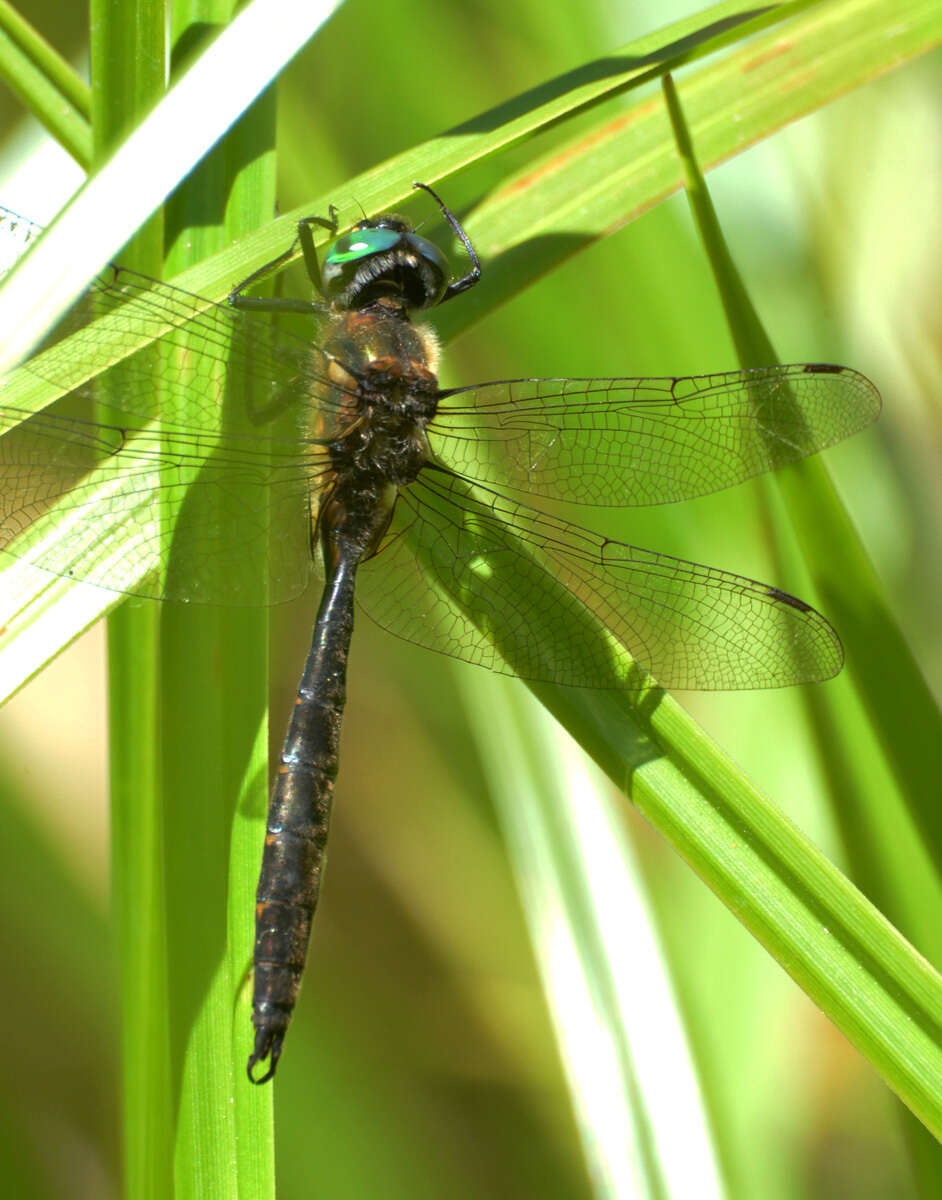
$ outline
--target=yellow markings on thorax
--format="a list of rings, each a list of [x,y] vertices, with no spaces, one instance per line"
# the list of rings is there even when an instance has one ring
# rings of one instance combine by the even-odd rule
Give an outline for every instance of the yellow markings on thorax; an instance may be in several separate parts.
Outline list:
[[[414,326],[414,330],[422,345],[425,355],[426,365],[433,375],[437,375],[441,351],[439,336],[433,327],[423,324]]]
[[[340,362],[332,358],[328,365],[327,371],[328,377],[333,384],[346,390],[355,390],[357,386],[357,380],[344,368]]]

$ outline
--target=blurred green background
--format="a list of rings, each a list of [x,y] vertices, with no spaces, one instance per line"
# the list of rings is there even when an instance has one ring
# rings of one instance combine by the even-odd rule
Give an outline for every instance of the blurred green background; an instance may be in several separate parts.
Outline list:
[[[279,1071],[276,1112],[279,1195],[286,1197],[578,1197],[592,1195],[519,905],[455,679],[467,668],[399,642],[361,620],[354,643],[328,879],[318,913],[304,993]],[[788,128],[708,176],[733,253],[783,361],[818,360],[851,364],[877,382],[886,406],[879,426],[826,456],[918,657],[936,691],[942,676],[939,421],[942,392],[942,116],[938,54],[890,75]],[[103,634],[96,628],[0,712],[0,802],[3,812],[3,1047],[8,1085],[2,1096],[0,1170],[16,1197],[105,1197],[119,1194],[115,976],[108,938]],[[624,818],[642,858],[702,1077],[730,1195],[769,1200],[912,1195],[902,1138],[889,1094],[867,1066],[689,870],[623,802]],[[280,88],[279,195],[283,210],[531,86],[690,12],[698,5],[405,0],[393,6],[351,0],[285,74]],[[724,321],[683,197],[676,197],[556,271],[448,347],[443,382],[458,384],[505,375],[680,374],[736,367]],[[767,794],[840,863],[839,835],[819,802],[820,780],[796,695],[779,692],[684,697],[684,704]],[[588,517],[585,522],[650,547],[768,580],[813,600],[799,580],[773,579],[744,489],[667,509]],[[277,613],[273,666],[272,736],[278,743],[310,632],[313,596]],[[66,55],[81,61],[84,14],[37,2],[19,7]],[[5,171],[13,170],[25,147],[16,102],[1,98]],[[519,152],[492,160],[474,178],[498,182],[522,161]],[[460,208],[462,187],[444,196]]]

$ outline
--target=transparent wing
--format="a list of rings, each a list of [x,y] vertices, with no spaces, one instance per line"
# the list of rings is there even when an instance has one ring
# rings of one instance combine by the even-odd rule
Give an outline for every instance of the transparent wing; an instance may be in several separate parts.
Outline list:
[[[297,422],[287,438],[294,452],[338,431],[328,412],[322,390],[330,386],[335,397],[342,392],[336,380],[327,379],[327,359],[316,342],[298,338],[266,321],[123,268],[111,268],[57,328],[53,343],[19,370],[66,392],[87,394],[86,383],[106,371],[114,414],[108,420],[138,424],[160,417],[165,426],[215,433],[220,427],[224,403],[226,430],[250,437],[275,435],[270,422],[287,412],[297,413]],[[5,384],[10,387],[20,373],[14,373]],[[312,338],[318,326],[312,319]]]
[[[29,246],[42,232],[42,228],[33,222],[5,208],[0,207],[0,277],[5,276]]]
[[[324,406],[325,358],[318,347],[258,319],[125,269],[108,270],[58,328],[49,346],[0,383],[0,549],[47,570],[131,594],[190,601],[236,604],[275,603],[302,591],[311,573],[311,522],[327,463],[322,441],[338,431],[340,417]],[[0,214],[0,245],[25,247],[39,228],[10,213]],[[336,379],[329,382],[334,399],[342,392]],[[36,383],[52,385],[51,396]]]
[[[469,479],[546,497],[599,505],[646,505],[684,500],[735,485],[761,473],[801,459],[858,432],[877,417],[881,397],[868,379],[853,370],[822,364],[801,364],[683,378],[535,379],[496,382],[445,392],[429,434],[434,451],[444,463]]]
[[[662,686],[679,689],[722,690],[775,687],[829,678],[840,669],[843,653],[835,631],[817,611],[778,589],[750,579],[606,539],[477,486],[473,490],[448,472],[430,469],[401,494],[383,549],[359,572],[358,593],[363,608],[378,624],[413,642],[464,660],[528,679],[590,687],[630,686],[641,666],[650,670]]]
[[[0,426],[13,425],[0,441],[0,549],[51,572],[130,594],[185,601],[249,605],[275,603],[296,595],[305,588],[312,570],[312,505],[323,460],[275,461],[268,445],[251,446],[245,438],[103,425],[43,412],[16,423],[19,414],[0,407]]]

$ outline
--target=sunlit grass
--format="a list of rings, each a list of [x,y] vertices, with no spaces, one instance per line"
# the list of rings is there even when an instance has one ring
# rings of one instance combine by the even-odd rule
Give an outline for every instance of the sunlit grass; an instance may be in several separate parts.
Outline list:
[[[279,1080],[281,1177],[286,1193],[306,1194],[313,1174],[325,1195],[396,1194],[487,1193],[497,1179],[511,1194],[574,1195],[586,1188],[559,1072],[467,734],[466,718],[438,662],[382,640],[362,622],[357,634],[331,870],[302,1004]],[[798,1195],[835,1138],[851,1139],[864,1178],[873,1157],[894,1163],[892,1128],[878,1115],[863,1119],[850,1102],[865,1076],[828,1036],[791,984],[784,987],[733,922],[722,922],[687,872],[641,834],[646,862],[662,885],[668,939],[680,970],[733,1194]],[[529,27],[524,9],[485,16],[406,5],[372,15],[366,40],[353,5],[332,31],[286,85],[283,207],[332,193],[343,180],[520,89],[626,39],[592,39],[581,11],[553,46],[544,13]],[[463,382],[501,374],[711,370],[734,365],[684,217],[673,207],[639,223],[621,239],[579,257],[482,329],[480,344],[455,347]],[[887,401],[889,423],[914,389],[914,377],[886,379],[868,345],[842,346],[834,265],[843,254],[868,258],[868,246],[850,233],[842,209],[857,199],[840,191],[842,162],[872,124],[854,97],[840,109],[847,128],[829,147],[830,193],[795,235],[787,235],[759,196],[761,177],[744,188],[746,221],[766,222],[742,261],[745,272],[763,274],[759,303],[785,358],[841,358],[877,377]],[[789,696],[694,699],[726,748],[748,763],[771,798],[797,816],[822,787]],[[640,514],[626,535],[643,544],[766,577],[741,495],[662,513]],[[870,448],[838,452],[860,494],[878,487],[918,548],[926,538],[898,462],[881,457]],[[841,1068],[819,1086],[843,1088],[844,1105],[818,1105],[815,1076],[832,1055]],[[295,675],[311,614],[302,610],[287,672]],[[516,83],[489,92],[488,61],[501,61]],[[500,756],[500,730],[486,716],[474,723]],[[551,229],[546,266],[572,252]],[[790,1076],[783,1060],[800,1058],[810,1028],[816,1047]],[[877,512],[876,543],[893,547],[884,512]],[[775,1121],[788,1123],[791,1158],[785,1161]],[[898,163],[868,162],[866,189],[879,169],[893,175]],[[934,583],[917,563],[909,595]],[[854,1192],[851,1166],[829,1194]],[[358,48],[356,89],[350,89],[350,45]],[[483,185],[473,176],[452,186],[474,195]],[[932,361],[928,338],[918,344],[920,369]],[[898,1174],[883,1194],[904,1195]],[[503,162],[479,168],[503,180]],[[498,237],[497,212],[481,238]],[[332,116],[313,132],[315,109]],[[751,1016],[774,993],[763,1020]],[[618,153],[631,162],[630,137]],[[804,594],[792,578],[776,581]]]

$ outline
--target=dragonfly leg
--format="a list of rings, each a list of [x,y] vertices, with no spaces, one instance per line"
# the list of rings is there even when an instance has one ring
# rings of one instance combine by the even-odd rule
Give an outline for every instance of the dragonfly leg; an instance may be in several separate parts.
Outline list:
[[[338,228],[338,215],[335,205],[330,205],[328,217],[315,216],[304,218],[298,222],[296,238],[287,250],[246,277],[229,294],[227,300],[231,307],[244,311],[279,313],[300,313],[304,315],[324,312],[323,300],[308,301],[281,297],[248,297],[243,294],[246,290],[289,264],[300,246],[307,274],[316,292],[322,297],[323,291],[320,268],[310,226],[318,226],[335,235]]]
[[[331,203],[328,218],[315,216],[303,219],[298,224],[298,240],[300,244],[307,274],[316,292],[323,297],[324,292],[319,262],[311,230],[311,225],[318,225],[335,236],[338,230],[338,215],[336,207]]]
[[[450,283],[439,303],[442,303],[467,290],[476,284],[481,276],[480,260],[467,234],[457,218],[429,185],[415,181],[412,186],[426,191],[437,203],[442,213],[465,248],[471,261],[471,270],[459,279]]]

